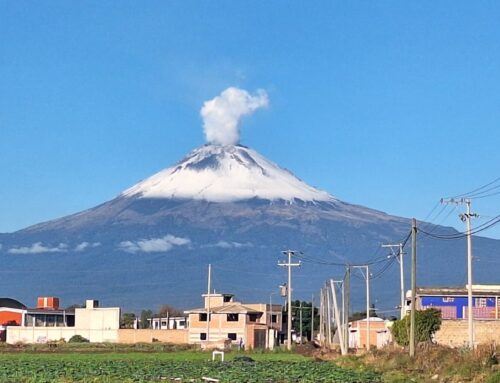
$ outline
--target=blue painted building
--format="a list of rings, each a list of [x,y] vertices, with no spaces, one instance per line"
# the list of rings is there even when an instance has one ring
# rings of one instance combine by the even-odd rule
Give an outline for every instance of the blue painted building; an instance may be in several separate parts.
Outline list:
[[[442,314],[442,319],[467,319],[468,309],[468,297],[466,288],[428,287],[417,288],[416,301],[416,306],[418,310],[424,310],[430,308],[435,308],[440,310]],[[474,319],[489,320],[500,320],[500,285],[473,285],[473,305],[472,310]],[[410,307],[411,291],[407,292],[407,311]]]

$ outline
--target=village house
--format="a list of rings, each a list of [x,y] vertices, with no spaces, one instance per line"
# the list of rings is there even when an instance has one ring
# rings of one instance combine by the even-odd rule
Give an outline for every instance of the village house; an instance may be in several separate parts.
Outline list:
[[[36,308],[18,308],[21,320],[6,327],[6,342],[12,344],[20,342],[25,343],[44,343],[63,339],[67,341],[74,335],[79,335],[93,342],[117,342],[120,317],[120,308],[115,307],[107,308],[101,308],[97,300],[87,300],[85,308],[76,308],[67,310],[59,308],[59,299],[54,297],[39,297]]]
[[[148,328],[156,330],[184,329],[188,329],[188,322],[187,317],[181,316],[171,316],[173,317],[167,316],[169,317],[155,317],[147,319],[148,323]]]
[[[434,336],[434,342],[451,347],[462,347],[468,343],[468,292],[466,287],[418,287],[416,291],[416,310],[422,310],[433,308],[441,311],[442,321],[441,326]],[[474,341],[475,345],[483,344],[500,343],[500,285],[477,285],[472,285],[472,312],[474,323]],[[406,312],[410,313],[411,293],[410,289],[407,293]]]
[[[370,325],[369,330],[370,335],[369,340],[370,347],[382,348],[391,342],[392,338],[389,327],[392,322],[391,321],[376,317],[370,317],[369,320]],[[365,349],[368,339],[367,332],[368,328],[367,323],[367,318],[355,321],[349,323],[349,348],[358,349]]]
[[[228,347],[232,346],[237,347],[242,345],[246,348],[274,348],[278,338],[278,334],[281,330],[282,322],[281,305],[259,304],[245,304],[235,301],[233,294],[222,294],[212,293],[201,295],[204,299],[204,307],[185,311],[189,318],[188,343],[193,344],[199,344],[205,348]]]

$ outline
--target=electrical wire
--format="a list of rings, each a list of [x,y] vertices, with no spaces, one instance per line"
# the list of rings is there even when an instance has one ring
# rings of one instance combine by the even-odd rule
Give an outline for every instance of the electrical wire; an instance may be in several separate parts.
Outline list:
[[[449,235],[444,235],[434,234],[418,228],[418,232],[428,236],[432,238],[443,240],[454,240],[463,238],[468,236],[468,232],[460,232],[455,234]],[[500,222],[500,215],[495,217],[471,230],[471,235],[474,235],[490,228],[494,226]]]
[[[450,198],[457,198],[466,197],[466,196],[470,197],[475,194],[480,194],[485,192],[485,190],[482,190],[494,184],[499,181],[500,181],[500,177],[480,187],[466,193],[461,194],[451,197],[447,197]],[[496,188],[500,187],[500,185],[498,185],[492,188]]]

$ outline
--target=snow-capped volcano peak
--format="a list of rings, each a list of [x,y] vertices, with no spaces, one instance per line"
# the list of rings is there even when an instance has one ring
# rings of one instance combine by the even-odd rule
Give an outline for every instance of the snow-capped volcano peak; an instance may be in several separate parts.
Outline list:
[[[292,201],[296,199],[306,201],[332,201],[336,199],[326,192],[319,190],[308,185],[283,168],[268,160],[252,149],[239,145],[205,145],[194,150],[184,159],[172,167],[165,169],[128,189],[121,194],[125,197],[198,199],[214,202],[227,202],[257,198],[271,200],[283,200]]]

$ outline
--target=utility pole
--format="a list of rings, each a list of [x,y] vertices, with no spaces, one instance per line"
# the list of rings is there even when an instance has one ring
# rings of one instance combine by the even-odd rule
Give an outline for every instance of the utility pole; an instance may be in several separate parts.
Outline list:
[[[412,237],[411,274],[411,301],[410,324],[410,332],[409,349],[410,357],[415,357],[415,327],[416,293],[416,267],[417,245],[417,227],[416,220],[414,217],[412,220],[412,228],[411,233]]]
[[[207,346],[209,342],[210,324],[210,304],[211,278],[211,264],[209,264],[208,269],[208,279],[207,298],[207,331],[206,336]]]
[[[366,269],[366,275],[364,275],[364,276],[366,280],[366,318],[367,322],[366,327],[366,347],[368,352],[370,349],[370,292],[369,281],[370,277],[369,272],[369,266],[367,265],[363,265],[361,266],[351,266],[351,267],[360,269],[360,270],[364,268]]]
[[[327,312],[326,310],[327,316],[327,332],[328,346],[330,349],[332,342],[332,330],[331,326],[332,318],[332,314],[330,304],[330,294],[327,283],[325,285],[326,306]]]
[[[312,295],[311,306],[311,327],[310,325],[311,331],[311,337],[310,341],[313,342],[314,340],[314,321],[315,317],[314,306],[314,294]]]
[[[302,301],[300,301],[299,308],[299,328],[300,340],[300,344],[302,344],[302,323]]]
[[[403,243],[397,244],[383,244],[382,247],[385,248],[390,248],[393,256],[397,257],[400,267],[400,300],[401,298],[400,305],[400,320],[405,316],[405,301],[404,278],[403,255]],[[394,250],[395,246],[399,248],[399,253],[395,254]]]
[[[292,267],[299,267],[301,264],[301,262],[296,263],[292,263],[291,260],[292,256],[297,252],[290,250],[281,252],[287,256],[288,260],[287,262],[279,262],[278,265],[284,267],[288,267],[288,282],[287,287],[288,309],[288,313],[287,344],[287,350],[291,350],[291,338],[292,316],[291,310],[292,308],[291,300],[292,292],[292,281],[291,283],[292,272],[291,274]]]
[[[323,315],[324,307],[324,295],[323,288],[321,288],[320,293],[320,307],[319,312],[320,316],[319,327],[319,341],[321,346],[325,345],[324,344],[324,338],[323,340],[324,332],[324,323],[323,325],[324,318],[324,313]]]
[[[344,308],[344,324],[345,322],[344,335],[345,348],[348,352],[349,346],[349,327],[348,329],[349,321],[349,315],[350,293],[350,279],[351,269],[350,265],[346,265],[346,273],[344,279],[344,289],[345,293]]]
[[[452,204],[466,204],[466,213],[458,215],[461,220],[466,223],[467,247],[467,274],[468,280],[467,284],[468,298],[468,332],[469,348],[474,350],[474,320],[473,316],[472,279],[472,249],[471,226],[471,218],[478,217],[479,214],[471,213],[471,200],[466,198],[456,199],[450,198],[452,199],[441,199],[441,203]]]
[[[343,281],[336,281],[331,279],[330,282],[334,306],[334,312],[335,320],[337,327],[337,332],[339,336],[339,342],[341,350],[341,355],[346,355],[344,339],[343,315],[340,315],[337,300],[335,285],[335,283],[343,283]],[[343,285],[342,288],[343,290]]]

